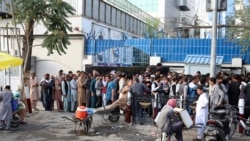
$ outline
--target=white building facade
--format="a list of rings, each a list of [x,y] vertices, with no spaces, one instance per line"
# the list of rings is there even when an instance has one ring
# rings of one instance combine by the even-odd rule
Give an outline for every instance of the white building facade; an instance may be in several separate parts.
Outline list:
[[[34,30],[34,39],[32,56],[32,72],[36,72],[38,79],[42,79],[43,75],[46,73],[53,75],[57,75],[58,71],[61,69],[67,73],[69,71],[85,70],[85,65],[92,64],[93,62],[93,57],[85,55],[85,42],[87,38],[98,39],[106,39],[119,40],[131,38],[137,38],[144,37],[145,31],[147,27],[145,20],[113,5],[102,0],[64,0],[74,7],[76,11],[75,15],[69,17],[68,19],[71,23],[72,28],[73,32],[69,33],[71,45],[68,46],[67,53],[61,56],[56,53],[49,56],[47,54],[47,50],[40,46],[44,38],[45,27],[41,24],[36,24]],[[13,90],[16,90],[21,83],[21,73],[20,68],[18,68],[19,72],[17,75],[8,77],[8,70],[4,70],[0,71],[0,76],[3,76],[0,82],[0,86],[11,85]],[[5,40],[13,40],[13,48],[10,48],[10,54],[15,55],[18,49],[17,46],[17,41],[14,35],[10,38]],[[12,21],[10,18],[0,19],[0,27],[6,27],[7,24],[13,28]],[[7,48],[2,41],[1,51],[7,52]],[[22,29],[20,25],[17,25],[18,29],[20,29],[20,35],[24,35]],[[8,11],[3,10],[7,8],[2,8],[2,14],[3,13],[8,13]],[[2,34],[1,38],[5,37],[6,32]],[[143,15],[143,11],[139,14]],[[2,7],[7,5],[2,4]],[[7,4],[9,1],[7,0]]]

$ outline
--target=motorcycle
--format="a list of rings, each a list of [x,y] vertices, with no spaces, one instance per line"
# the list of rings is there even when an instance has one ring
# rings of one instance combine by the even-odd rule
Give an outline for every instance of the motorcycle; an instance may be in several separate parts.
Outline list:
[[[215,108],[214,111],[210,112],[211,118],[207,121],[207,125],[204,131],[204,133],[205,141],[226,141],[228,140],[228,136],[230,132],[229,123],[229,119],[227,117],[227,113],[225,108],[219,107],[217,108]]]

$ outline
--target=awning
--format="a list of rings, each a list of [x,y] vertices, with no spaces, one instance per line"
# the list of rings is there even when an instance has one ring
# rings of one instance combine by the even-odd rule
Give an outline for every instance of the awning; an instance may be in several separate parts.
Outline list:
[[[211,58],[210,56],[202,55],[187,55],[184,61],[184,63],[189,64],[196,64],[209,65],[210,63]],[[216,65],[221,65],[223,62],[223,58],[225,57],[221,56],[216,56]]]
[[[23,59],[16,57],[13,56],[6,53],[0,52],[0,70],[4,69],[8,69],[8,68],[17,66],[22,65],[23,61]]]

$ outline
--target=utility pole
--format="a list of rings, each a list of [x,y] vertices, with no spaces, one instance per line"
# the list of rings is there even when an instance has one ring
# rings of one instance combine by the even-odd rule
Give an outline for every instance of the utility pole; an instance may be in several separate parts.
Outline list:
[[[211,1],[214,3],[212,3],[213,5],[213,17],[212,32],[211,47],[211,53],[210,68],[210,77],[215,77],[216,63],[216,54],[217,38],[217,7],[218,3],[217,3],[218,1],[216,0]]]

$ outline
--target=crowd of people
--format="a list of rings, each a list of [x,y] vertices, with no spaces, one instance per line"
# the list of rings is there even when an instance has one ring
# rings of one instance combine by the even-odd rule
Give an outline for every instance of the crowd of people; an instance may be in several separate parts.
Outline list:
[[[57,111],[74,112],[78,106],[84,106],[90,108],[95,108],[102,107],[102,105],[108,105],[112,103],[118,99],[119,93],[121,93],[123,87],[129,83],[125,82],[125,75],[126,74],[122,73],[118,75],[114,73],[102,75],[98,73],[95,69],[92,74],[82,71],[78,71],[74,73],[70,70],[68,74],[63,73],[63,70],[60,70],[57,76],[50,76],[49,74],[45,74],[44,77],[40,82],[41,90],[41,100],[45,109],[49,111],[53,109],[53,104],[56,100],[56,105]],[[121,89],[118,89],[117,85],[118,81]]]
[[[113,70],[113,71],[107,73],[101,74],[95,69],[91,73],[83,71],[76,71],[74,74],[71,70],[67,73],[60,69],[57,75],[44,74],[43,79],[39,81],[36,77],[35,73],[31,73],[30,84],[30,97],[33,110],[37,110],[37,102],[39,98],[38,86],[40,90],[41,95],[40,99],[46,111],[56,110],[59,112],[75,112],[78,106],[84,106],[90,108],[95,108],[95,112],[102,111],[104,106],[108,109],[114,109],[119,106],[126,112],[126,122],[130,122],[131,114],[131,103],[130,98],[136,95],[154,95],[157,100],[157,95],[163,95],[177,99],[177,103],[172,101],[166,104],[166,101],[157,104],[156,100],[153,100],[151,106],[148,110],[150,115],[154,118],[156,117],[159,111],[167,110],[165,114],[161,114],[160,122],[155,124],[159,127],[167,132],[175,130],[174,126],[170,125],[168,120],[165,120],[167,115],[171,120],[174,116],[168,112],[170,111],[169,106],[173,108],[178,104],[178,98],[183,97],[185,103],[183,108],[187,110],[190,115],[194,114],[194,109],[190,108],[193,103],[197,101],[195,122],[204,125],[206,124],[209,109],[212,110],[218,106],[222,106],[227,103],[233,106],[237,107],[239,98],[245,98],[245,118],[250,117],[250,90],[249,75],[242,75],[228,74],[220,72],[214,77],[210,77],[209,74],[201,74],[199,70],[193,75],[184,75],[183,73],[171,72],[164,72],[160,63],[154,69],[147,67],[144,73],[132,74],[127,74],[123,72]],[[134,105],[136,110],[134,116],[139,117],[143,116],[139,103]],[[199,128],[198,131],[196,140],[201,140],[204,128]],[[0,94],[0,112],[4,113],[3,106],[3,93]],[[6,116],[4,117],[0,114],[0,121],[6,120]],[[143,124],[143,122],[138,119],[139,123]],[[179,138],[183,137],[178,132]],[[169,127],[173,127],[173,129],[169,129]]]

